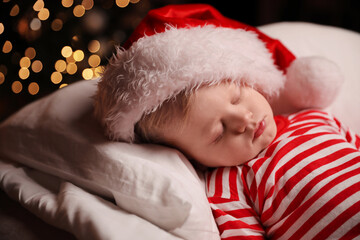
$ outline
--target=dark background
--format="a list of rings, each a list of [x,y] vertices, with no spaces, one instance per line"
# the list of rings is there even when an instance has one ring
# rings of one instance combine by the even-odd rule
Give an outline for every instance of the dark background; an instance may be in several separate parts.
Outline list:
[[[36,1],[0,0],[0,22],[4,27],[4,31],[0,36],[0,121],[26,104],[42,97],[56,90],[60,87],[83,78],[82,73],[83,69],[90,68],[87,60],[92,53],[88,51],[87,46],[91,40],[100,40],[102,49],[97,53],[101,58],[100,67],[106,65],[107,60],[113,50],[113,44],[122,44],[128,36],[150,9],[161,7],[168,4],[195,3],[208,3],[213,5],[225,16],[241,21],[250,25],[257,26],[280,21],[304,21],[340,27],[355,31],[360,32],[360,0],[259,0],[215,1],[141,0],[135,4],[135,0],[123,9],[117,5],[115,0],[95,0],[91,9],[86,10],[82,17],[75,17],[72,12],[75,7],[82,4],[84,0],[73,0],[73,4],[68,7],[64,7],[61,0],[44,0],[44,7],[49,10],[50,16],[45,20],[41,21],[41,29],[32,31],[29,26],[32,20],[37,17],[37,12],[32,8]],[[63,80],[59,83],[53,83],[50,76],[55,70],[55,62],[60,59],[66,60],[60,53],[63,46],[71,46],[73,50],[82,50],[84,54],[84,60],[77,63],[78,71],[73,74],[69,74],[65,71],[61,72]],[[41,72],[34,72],[29,68],[30,76],[21,80],[18,73],[20,69],[19,62],[28,46],[36,49],[36,57],[30,61],[40,60],[43,66]],[[51,25],[55,19],[61,19],[63,23],[61,30],[57,31],[52,30]],[[10,41],[13,49],[8,53],[3,53],[2,49],[5,41]],[[40,91],[31,94],[28,89],[29,83],[36,83]],[[13,82],[20,82],[22,90],[16,93],[12,90]],[[102,24],[96,25],[99,21],[93,18],[104,20]],[[18,8],[18,13],[11,13]]]

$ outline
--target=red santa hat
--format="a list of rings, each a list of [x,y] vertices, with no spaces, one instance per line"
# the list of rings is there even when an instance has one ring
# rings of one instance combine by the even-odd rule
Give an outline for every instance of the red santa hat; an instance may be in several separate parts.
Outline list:
[[[287,69],[296,57],[279,41],[271,38],[255,28],[223,16],[211,6],[204,4],[187,4],[185,5],[171,5],[150,11],[138,26],[122,48],[117,48],[117,51],[110,60],[98,85],[98,91],[95,97],[95,112],[105,127],[107,135],[112,139],[128,142],[133,142],[135,138],[134,127],[144,114],[148,114],[154,111],[165,101],[175,96],[182,91],[189,91],[200,86],[216,84],[224,80],[231,81],[237,84],[251,86],[260,92],[269,99],[277,95],[284,86]],[[297,69],[294,74],[302,69]]]

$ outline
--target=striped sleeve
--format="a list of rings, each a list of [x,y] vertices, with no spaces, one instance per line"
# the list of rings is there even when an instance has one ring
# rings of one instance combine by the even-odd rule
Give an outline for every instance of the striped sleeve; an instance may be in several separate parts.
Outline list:
[[[334,120],[339,128],[340,132],[345,138],[347,141],[348,142],[354,146],[357,150],[360,150],[360,136],[353,131],[348,127],[343,124],[337,119],[334,116]]]
[[[253,208],[248,198],[243,194],[249,191],[244,188],[245,184],[242,184],[244,177],[240,167],[230,167],[228,168],[219,168],[207,173],[207,193],[209,202],[211,206],[214,217],[219,229],[222,240],[241,239],[247,240],[248,239],[264,239],[264,229],[260,223],[258,215]]]

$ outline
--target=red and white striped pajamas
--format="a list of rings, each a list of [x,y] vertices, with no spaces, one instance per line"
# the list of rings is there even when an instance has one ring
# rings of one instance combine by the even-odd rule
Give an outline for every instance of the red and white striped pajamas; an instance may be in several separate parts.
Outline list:
[[[327,113],[315,110],[310,110],[291,115],[287,117],[275,117],[278,128],[278,133],[274,141],[254,159],[240,166],[216,168],[207,172],[206,177],[206,190],[222,239],[322,239],[360,239],[360,137],[341,125],[337,120]]]

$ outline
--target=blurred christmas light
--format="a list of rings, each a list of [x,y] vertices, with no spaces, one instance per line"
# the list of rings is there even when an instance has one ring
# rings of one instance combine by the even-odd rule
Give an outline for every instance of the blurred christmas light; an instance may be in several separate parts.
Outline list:
[[[73,0],[62,0],[62,5],[67,8],[71,7],[73,4]]]
[[[31,20],[30,25],[31,30],[36,31],[40,29],[41,27],[41,21],[37,18],[35,18]]]
[[[62,29],[63,25],[63,21],[60,19],[54,19],[52,23],[51,22],[51,27],[53,31],[60,31]]]
[[[71,75],[75,74],[76,73],[78,69],[77,70],[77,65],[74,63],[69,63],[66,68],[67,73]]]
[[[99,51],[100,47],[100,42],[97,40],[92,40],[88,45],[88,49],[91,53],[95,53]]]
[[[124,8],[128,5],[130,1],[128,0],[116,0],[116,5],[119,7]]]
[[[14,81],[12,84],[11,88],[14,93],[16,93],[16,94],[21,92],[23,87],[22,88],[22,83],[19,81]]]
[[[59,84],[62,80],[62,74],[59,72],[53,72],[51,75],[51,79],[52,83],[57,84]]]
[[[43,65],[41,61],[40,60],[36,60],[31,64],[31,68],[33,72],[38,73],[42,71]]]
[[[48,19],[50,15],[50,11],[46,8],[42,8],[38,13],[38,18],[43,21],[47,20]]]
[[[11,52],[13,47],[11,42],[8,40],[4,43],[2,50],[3,53],[7,53]]]
[[[34,3],[33,8],[35,11],[40,11],[43,7],[44,9],[44,1],[40,0],[38,0]]]
[[[85,13],[85,7],[82,5],[78,5],[74,7],[73,12],[74,16],[77,17],[82,17]]]
[[[66,83],[62,84],[58,87],[61,88],[68,86],[68,84],[64,84]]]
[[[16,4],[16,6],[15,4],[11,10],[9,15],[13,17],[18,15],[20,10],[19,6]]]
[[[62,56],[66,58],[71,56],[73,51],[72,52],[72,48],[69,46],[64,46],[61,51]]]
[[[36,54],[36,50],[32,47],[28,47],[25,51],[25,56],[29,58],[30,59],[31,59],[35,58]]]
[[[2,23],[0,23],[0,33],[1,35],[4,31],[4,24]]]
[[[83,0],[81,4],[82,5],[84,6],[85,10],[89,10],[93,8],[94,4],[94,1],[92,0]]]
[[[84,52],[81,50],[76,50],[73,55],[74,60],[78,62],[82,61],[84,58]]]
[[[28,78],[30,76],[30,72],[28,68],[25,68],[23,67],[19,70],[18,74],[20,78],[20,79],[24,80]]]
[[[30,67],[31,61],[30,62],[30,58],[27,57],[23,57],[23,59],[22,57],[19,63],[20,67],[26,68]]]
[[[83,70],[82,75],[85,80],[89,80],[89,79],[93,78],[93,70],[88,68],[87,68]]]
[[[0,72],[0,85],[4,83],[5,79],[5,77],[4,73]]]
[[[28,87],[28,92],[32,95],[36,95],[39,91],[39,85],[35,82],[31,82]]]
[[[63,60],[58,60],[58,62],[57,60],[55,64],[55,68],[58,72],[62,72],[66,70],[66,65],[67,65],[65,61]]]
[[[96,67],[100,65],[101,60],[100,56],[99,56],[95,54],[93,55],[91,55],[88,60],[89,65],[92,67]]]

